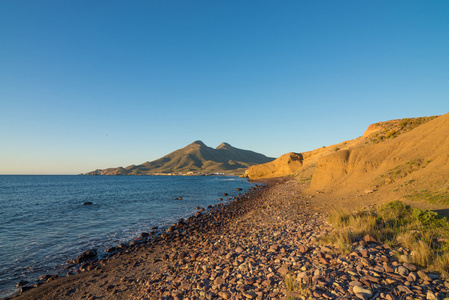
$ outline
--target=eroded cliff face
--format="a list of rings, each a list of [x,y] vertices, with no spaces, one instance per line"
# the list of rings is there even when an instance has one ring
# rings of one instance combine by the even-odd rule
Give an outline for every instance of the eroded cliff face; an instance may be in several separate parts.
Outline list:
[[[275,160],[271,162],[263,164],[257,165],[252,166],[247,169],[244,176],[253,179],[269,178],[287,176],[285,175],[291,174],[298,170],[302,167],[304,158],[302,154],[290,152],[281,156]]]
[[[373,124],[369,125],[366,131],[365,131],[363,136],[365,137],[375,132],[379,131],[383,129],[382,125],[378,123]]]
[[[382,188],[394,184],[401,187],[408,182],[415,186],[449,186],[449,132],[449,113],[430,121],[405,133],[384,142],[337,152],[331,155],[324,156],[319,159],[310,185],[310,189],[345,194],[352,193],[359,193],[365,190]]]
[[[405,149],[414,147],[407,143],[412,140],[421,141],[444,123],[441,119],[448,118],[446,115],[441,117],[434,116],[430,117],[400,119],[376,123],[369,126],[363,136],[331,146],[319,148],[312,151],[301,153],[288,153],[269,163],[252,166],[246,170],[245,175],[250,179],[255,180],[263,178],[294,176],[299,180],[305,183],[311,181],[311,187],[318,190],[335,190],[345,188],[351,188],[357,190],[376,186],[382,174],[393,168],[411,161],[421,165],[427,154],[412,151],[404,153]],[[434,135],[439,137],[432,141],[427,141],[424,143],[437,143],[445,138],[443,133]],[[428,128],[428,133],[421,132],[421,127]]]

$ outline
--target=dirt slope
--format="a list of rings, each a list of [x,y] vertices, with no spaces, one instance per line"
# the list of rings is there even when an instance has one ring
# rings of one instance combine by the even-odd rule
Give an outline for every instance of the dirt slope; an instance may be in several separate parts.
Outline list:
[[[363,136],[333,145],[298,154],[302,156],[300,165],[297,161],[290,158],[291,153],[285,154],[278,159],[272,162],[264,164],[251,166],[246,171],[244,175],[253,180],[263,178],[269,178],[277,176],[295,176],[303,182],[310,181],[319,160],[329,155],[339,157],[345,154],[336,154],[337,152],[362,148],[374,145],[379,145],[392,140],[436,118],[437,116],[430,117],[410,118],[393,120],[371,124],[365,132]]]
[[[449,216],[449,160],[449,114],[441,116],[402,119],[383,122],[370,125],[363,135],[353,140],[303,153],[297,155],[302,158],[296,161],[288,158],[293,154],[287,154],[268,164],[256,165],[247,169],[245,175],[251,179],[266,178],[278,176],[288,176],[297,178],[300,182],[306,184],[302,190],[305,195],[315,199],[311,202],[318,207],[333,206],[352,208],[395,200],[401,200],[420,208],[436,210],[440,213]]]
[[[399,187],[407,182],[413,182],[414,189],[420,186],[428,188],[432,186],[441,187],[449,183],[449,114],[446,114],[397,137],[378,144],[374,144],[366,147],[340,151],[319,159],[310,187],[313,189],[340,194],[349,194],[360,193],[367,189],[377,189],[387,186]]]

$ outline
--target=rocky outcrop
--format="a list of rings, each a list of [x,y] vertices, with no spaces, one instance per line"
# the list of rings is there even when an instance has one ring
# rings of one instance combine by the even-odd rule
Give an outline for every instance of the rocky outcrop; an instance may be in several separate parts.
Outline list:
[[[365,137],[375,132],[382,130],[384,128],[378,123],[374,123],[376,124],[372,124],[368,126],[367,131],[366,129],[363,135]]]
[[[244,176],[253,179],[267,178],[284,176],[292,173],[298,170],[302,167],[304,158],[303,159],[303,154],[290,152],[281,156],[277,159],[271,162],[259,165],[252,166],[247,169]]]

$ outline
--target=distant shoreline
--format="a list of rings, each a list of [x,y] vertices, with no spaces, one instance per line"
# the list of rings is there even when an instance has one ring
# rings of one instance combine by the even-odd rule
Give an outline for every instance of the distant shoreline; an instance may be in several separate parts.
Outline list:
[[[82,173],[77,175],[86,176],[231,176],[237,176],[241,177],[242,176],[238,174],[220,173],[213,173],[193,172],[190,172],[186,173],[164,173],[144,174],[96,174]]]

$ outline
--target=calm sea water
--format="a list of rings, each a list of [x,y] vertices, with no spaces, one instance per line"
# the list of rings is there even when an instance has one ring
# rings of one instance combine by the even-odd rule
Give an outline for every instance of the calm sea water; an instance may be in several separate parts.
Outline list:
[[[138,237],[141,232],[149,232],[153,226],[169,226],[182,217],[187,217],[196,212],[196,208],[218,203],[218,199],[225,193],[237,195],[236,188],[242,188],[244,192],[253,185],[242,178],[214,176],[206,177],[160,176],[0,176],[0,297],[4,297],[15,291],[14,285],[22,279],[31,281],[44,274],[55,273],[63,269],[63,265],[68,259],[73,258],[85,250],[95,248],[101,250]],[[89,200],[93,205],[81,205]],[[183,200],[173,200],[181,196]]]

